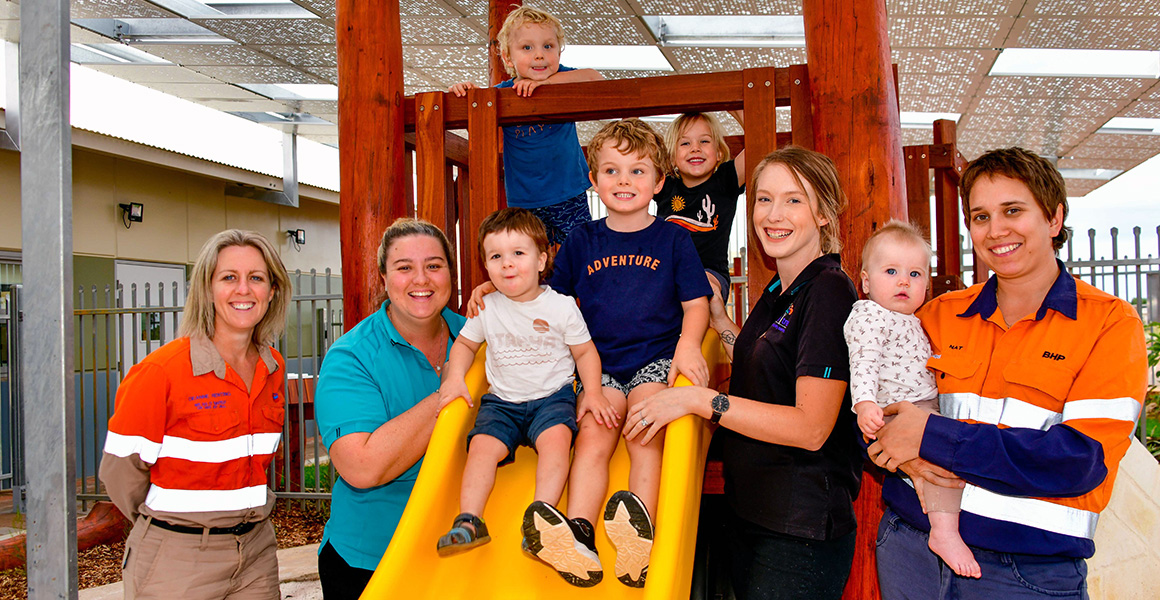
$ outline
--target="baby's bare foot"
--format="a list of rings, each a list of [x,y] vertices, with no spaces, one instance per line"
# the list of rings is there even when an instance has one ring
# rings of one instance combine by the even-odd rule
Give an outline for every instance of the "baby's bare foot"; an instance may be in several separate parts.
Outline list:
[[[981,578],[981,570],[979,565],[970,549],[963,541],[956,530],[947,530],[933,526],[929,538],[929,548],[937,555],[960,576],[977,578]]]

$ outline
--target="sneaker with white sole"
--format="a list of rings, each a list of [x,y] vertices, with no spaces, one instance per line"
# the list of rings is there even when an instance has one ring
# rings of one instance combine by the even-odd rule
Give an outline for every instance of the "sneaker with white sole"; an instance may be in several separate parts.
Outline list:
[[[582,542],[582,532],[555,507],[540,501],[534,501],[525,511],[522,528],[524,538],[523,543],[525,552],[553,567],[568,583],[580,587],[593,587],[602,580],[603,572],[599,557],[593,544]]]
[[[638,496],[628,491],[617,491],[607,503],[604,515],[605,531],[616,550],[615,573],[618,580],[627,586],[639,588],[644,587],[654,538],[654,527],[646,507]]]

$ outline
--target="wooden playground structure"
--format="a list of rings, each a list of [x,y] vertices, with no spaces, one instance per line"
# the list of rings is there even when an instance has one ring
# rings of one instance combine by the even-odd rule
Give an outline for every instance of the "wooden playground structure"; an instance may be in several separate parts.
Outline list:
[[[843,264],[855,275],[863,243],[875,228],[892,218],[909,219],[938,232],[936,293],[960,286],[957,181],[965,162],[955,147],[953,122],[935,123],[934,144],[902,148],[895,72],[891,65],[885,4],[871,0],[803,0],[808,64],[689,75],[542,86],[529,98],[518,97],[512,89],[476,88],[462,98],[441,91],[404,98],[398,2],[338,1],[341,163],[344,307],[348,329],[376,308],[370,302],[378,281],[374,249],[383,229],[397,217],[413,214],[431,221],[459,240],[458,259],[463,289],[469,290],[487,278],[475,254],[474,236],[482,219],[502,205],[500,126],[741,109],[745,111],[744,147],[753,158],[790,143],[825,153],[836,163],[850,205],[842,216]],[[875,530],[882,511],[879,482],[867,471],[856,509],[860,525],[854,565],[845,598],[878,598],[874,559]],[[747,280],[760,284],[769,280],[777,267],[760,252],[749,231]],[[490,0],[490,28],[492,41],[511,4]],[[791,130],[777,131],[777,106],[790,108]],[[933,222],[929,210],[932,170],[936,208]],[[747,186],[747,207],[753,205],[753,186]],[[503,77],[492,64],[492,83]],[[466,140],[450,131],[467,129]]]

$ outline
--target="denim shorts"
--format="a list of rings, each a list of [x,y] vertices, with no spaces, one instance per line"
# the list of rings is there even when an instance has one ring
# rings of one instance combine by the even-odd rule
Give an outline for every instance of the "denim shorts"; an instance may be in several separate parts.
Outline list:
[[[587,192],[583,192],[574,197],[552,205],[528,209],[543,222],[547,231],[549,244],[553,245],[562,244],[572,229],[592,220],[591,213],[588,202]]]
[[[576,396],[571,383],[547,397],[522,403],[516,403],[505,401],[490,393],[482,396],[474,428],[467,435],[468,448],[473,437],[478,434],[485,434],[500,440],[508,449],[510,453],[498,464],[505,465],[513,462],[516,449],[522,445],[535,448],[535,440],[545,431],[558,424],[565,424],[572,432],[574,437],[578,429],[576,422]]]
[[[648,383],[659,383],[666,384],[672,361],[671,359],[658,359],[646,365],[634,374],[627,384],[623,383],[608,373],[602,373],[602,386],[615,389],[627,396],[634,389],[640,385]],[[578,380],[577,385],[577,394],[583,390],[582,384]]]

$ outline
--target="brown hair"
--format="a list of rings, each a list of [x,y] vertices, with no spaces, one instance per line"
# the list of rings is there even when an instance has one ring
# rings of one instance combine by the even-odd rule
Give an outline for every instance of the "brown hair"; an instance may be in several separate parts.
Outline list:
[[[546,11],[530,6],[520,6],[509,13],[496,37],[503,64],[506,72],[514,78],[517,74],[513,65],[510,65],[510,39],[514,31],[527,24],[533,24],[554,27],[561,52],[565,44],[565,33],[559,19]]]
[[[669,163],[663,140],[652,127],[640,119],[633,117],[608,123],[590,139],[588,146],[587,159],[592,179],[596,179],[598,167],[599,151],[607,143],[611,141],[615,149],[623,154],[638,154],[652,161],[657,172],[658,181],[662,178]]]
[[[399,217],[384,232],[381,239],[377,254],[378,269],[380,276],[386,276],[386,262],[388,253],[393,244],[400,239],[411,236],[420,235],[431,237],[439,241],[446,259],[454,281],[455,267],[454,254],[447,236],[437,227],[428,221],[411,217]],[[385,288],[375,296],[374,305],[380,305],[388,298]]]
[[[840,252],[842,245],[840,235],[839,216],[847,207],[847,199],[841,188],[837,171],[832,161],[823,154],[796,146],[786,146],[769,154],[754,168],[750,189],[757,189],[757,180],[766,168],[774,164],[782,164],[788,168],[795,181],[805,189],[803,179],[808,182],[813,189],[817,198],[817,216],[826,219],[827,224],[819,226],[822,251],[826,253]]]
[[[1069,211],[1065,184],[1059,171],[1047,160],[1023,148],[1013,147],[990,151],[970,162],[960,178],[960,191],[963,214],[968,228],[970,227],[970,195],[974,185],[980,178],[1002,176],[1020,181],[1028,188],[1047,220],[1051,220],[1059,206],[1063,207],[1062,217],[1065,223]],[[1061,249],[1071,235],[1071,228],[1064,224],[1052,241],[1054,250]]]
[[[725,139],[723,127],[711,113],[682,113],[671,124],[664,136],[665,147],[670,160],[667,171],[675,175],[679,175],[676,165],[671,161],[676,154],[679,140],[686,130],[699,120],[705,122],[710,131],[716,150],[718,165],[731,159],[731,152]]]
[[[861,271],[868,271],[868,265],[871,257],[881,241],[887,238],[911,244],[922,249],[926,253],[928,272],[926,276],[930,277],[929,267],[930,260],[933,253],[930,245],[917,227],[910,223],[892,219],[872,233],[863,247]]]
[[[201,249],[191,272],[189,290],[179,330],[179,336],[203,335],[211,340],[215,334],[215,320],[216,314],[213,296],[213,278],[221,251],[230,246],[246,246],[254,248],[260,252],[266,265],[273,295],[265,314],[253,330],[252,341],[256,346],[268,346],[273,344],[284,329],[292,292],[291,285],[286,269],[272,244],[258,232],[230,229],[219,233],[210,238]]]
[[[506,231],[518,232],[529,236],[535,244],[538,251],[549,255],[540,278],[546,278],[551,271],[552,265],[552,257],[546,229],[542,221],[527,209],[512,207],[507,207],[498,210],[486,217],[480,225],[478,237],[478,250],[482,259],[485,263],[487,259],[484,249],[484,240],[489,235]]]

